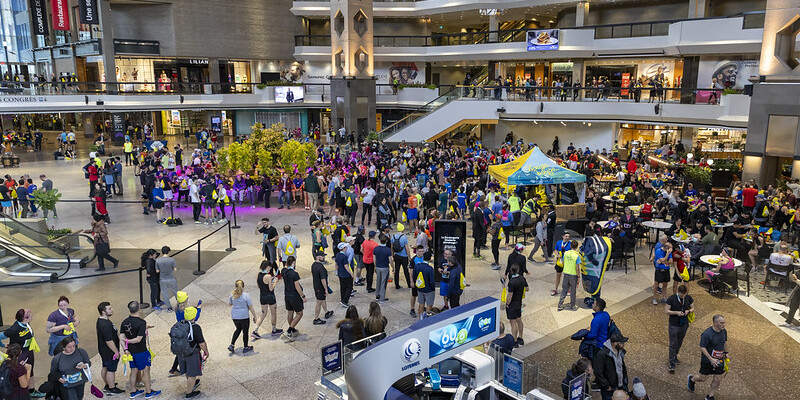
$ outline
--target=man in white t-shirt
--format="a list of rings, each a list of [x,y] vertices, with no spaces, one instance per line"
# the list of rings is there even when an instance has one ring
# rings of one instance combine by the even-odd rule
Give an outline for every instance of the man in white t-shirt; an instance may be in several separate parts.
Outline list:
[[[769,264],[765,265],[764,267],[765,277],[769,269],[770,265],[783,266],[788,266],[792,265],[793,261],[793,257],[789,253],[789,245],[785,243],[780,245],[780,250],[776,253],[772,253],[769,258]],[[786,276],[784,271],[780,275]]]
[[[376,192],[371,186],[372,185],[367,184],[366,187],[361,190],[361,196],[363,197],[362,208],[362,216],[361,225],[364,225],[365,216],[367,216],[367,225],[371,225],[372,215],[372,205]]]

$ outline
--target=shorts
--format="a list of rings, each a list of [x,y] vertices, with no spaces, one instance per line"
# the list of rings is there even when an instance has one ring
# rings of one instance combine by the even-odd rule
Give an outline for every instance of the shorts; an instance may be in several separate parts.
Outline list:
[[[147,367],[151,366],[151,355],[149,351],[145,351],[138,353],[132,354],[133,360],[129,362],[129,367],[132,369],[143,370]]]
[[[435,298],[435,294],[434,290],[429,292],[422,292],[418,293],[418,304],[425,306],[426,304],[432,307],[434,303]]]
[[[323,301],[327,300],[326,299],[326,294],[325,290],[315,290],[315,296],[316,300]]]
[[[673,272],[672,280],[676,282],[683,282],[683,279],[678,275],[677,270],[676,268]]]
[[[214,201],[207,201],[203,203],[205,207],[210,208],[215,208],[217,203]]]
[[[119,359],[111,359],[109,360],[102,360],[102,367],[106,369],[109,372],[116,372],[118,367],[119,361]]]
[[[448,283],[444,281],[443,281],[441,282],[440,283],[440,296],[447,297],[448,295]]]
[[[702,375],[721,375],[725,373],[724,368],[724,363],[720,362],[720,364],[715,369],[711,363],[705,362],[705,359],[702,360],[699,372]]]
[[[178,363],[179,371],[184,374],[188,377],[195,377],[202,376],[202,360],[200,356],[200,352],[196,350],[193,354],[187,357],[178,357]]]
[[[304,308],[303,302],[301,298],[296,296],[285,296],[286,309],[287,311],[302,312]]]
[[[670,271],[667,269],[662,269],[656,268],[655,271],[654,275],[654,279],[656,283],[665,283],[669,282],[670,279],[669,274]]]
[[[554,268],[557,273],[562,273],[563,271],[563,267],[561,266],[555,265]]]
[[[162,209],[164,207],[164,203],[159,201],[155,201],[153,205],[155,209]]]
[[[418,219],[418,211],[415,207],[414,209],[408,209],[406,213],[407,217],[408,222],[409,221]]]
[[[519,305],[511,304],[506,307],[506,311],[507,317],[509,320],[518,319],[521,317],[521,308],[522,310],[521,304]]]
[[[2,207],[12,207],[12,201],[2,201],[1,203],[0,201],[0,205],[2,205]]]
[[[274,294],[270,294],[272,295],[261,295],[260,298],[260,304],[263,305],[275,305],[276,303],[276,298]]]

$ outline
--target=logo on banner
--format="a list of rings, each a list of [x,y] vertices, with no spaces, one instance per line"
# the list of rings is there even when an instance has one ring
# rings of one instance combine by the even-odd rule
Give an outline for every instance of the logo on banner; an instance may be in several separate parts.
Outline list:
[[[411,363],[417,360],[421,353],[422,349],[421,344],[419,340],[415,338],[412,338],[405,342],[403,349],[403,360],[407,363]]]

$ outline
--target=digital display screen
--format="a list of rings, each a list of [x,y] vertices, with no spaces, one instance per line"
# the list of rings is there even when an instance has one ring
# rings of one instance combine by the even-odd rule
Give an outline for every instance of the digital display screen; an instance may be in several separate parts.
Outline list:
[[[533,30],[527,31],[527,51],[534,51],[559,50],[559,29],[546,29],[544,30]]]
[[[429,358],[432,358],[450,350],[463,346],[492,333],[496,331],[496,309],[494,308],[482,312],[433,331],[429,333]]]
[[[304,91],[302,86],[280,86],[275,88],[275,103],[293,103],[302,102],[304,95]]]

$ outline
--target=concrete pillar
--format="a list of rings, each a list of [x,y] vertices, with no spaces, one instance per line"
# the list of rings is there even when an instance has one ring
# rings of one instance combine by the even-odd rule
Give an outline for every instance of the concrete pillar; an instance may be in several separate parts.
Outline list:
[[[499,26],[498,19],[496,13],[489,15],[489,31],[497,31]],[[489,42],[497,42],[498,40],[498,34],[499,33],[495,32],[489,34]]]
[[[220,68],[219,59],[213,58],[209,58],[209,82],[221,82],[220,73]],[[212,93],[221,93],[221,85],[212,85]]]
[[[588,20],[589,6],[589,1],[579,1],[576,6],[576,17],[575,26],[580,27],[585,26]]]
[[[113,36],[113,22],[111,17],[110,0],[100,0],[100,23],[103,36],[101,44],[104,70],[106,81],[116,81],[116,68]],[[108,93],[115,93],[118,89],[116,85],[106,85]]]
[[[688,18],[705,18],[709,10],[710,0],[689,0],[689,7]]]
[[[578,82],[582,86],[584,86],[585,78],[585,64],[583,60],[573,60],[572,79],[572,83]],[[584,93],[580,92],[578,99],[583,99]]]

